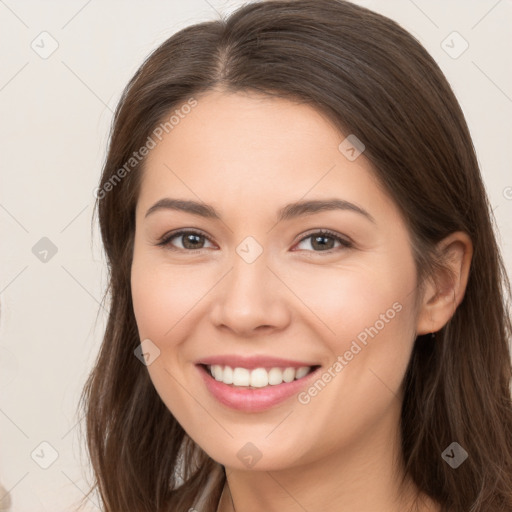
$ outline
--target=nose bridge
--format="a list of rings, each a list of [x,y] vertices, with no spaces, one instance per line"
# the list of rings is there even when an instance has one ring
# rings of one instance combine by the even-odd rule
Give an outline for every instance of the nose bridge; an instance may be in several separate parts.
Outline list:
[[[233,300],[237,302],[231,306],[238,306],[239,309],[261,308],[264,303],[257,305],[258,301],[263,301],[270,302],[268,286],[268,280],[273,277],[267,266],[268,262],[267,254],[263,250],[262,246],[253,240],[245,240],[239,244],[232,259],[232,270],[227,280],[225,293],[226,295],[225,300]]]
[[[249,331],[263,325],[276,327],[281,326],[287,317],[283,301],[281,296],[282,290],[278,283],[276,278],[267,266],[269,262],[266,253],[261,245],[252,237],[247,237],[237,246],[232,258],[231,270],[222,281],[219,292],[216,296],[216,302],[213,315],[216,325],[223,324],[238,332]]]

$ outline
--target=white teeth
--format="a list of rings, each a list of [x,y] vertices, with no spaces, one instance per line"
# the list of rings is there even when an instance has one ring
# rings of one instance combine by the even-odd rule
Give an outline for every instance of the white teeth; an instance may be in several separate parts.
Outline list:
[[[277,385],[282,383],[283,379],[282,377],[283,377],[281,369],[277,368],[272,368],[268,373],[268,383],[271,385]]]
[[[227,384],[233,384],[233,371],[231,367],[226,366],[223,371],[222,376],[222,381]]]
[[[233,385],[236,386],[249,386],[250,384],[250,371],[244,368],[234,368],[233,373]]]
[[[258,388],[267,386],[269,383],[269,376],[267,371],[263,368],[258,368],[251,371],[250,380],[250,385],[253,387],[258,387]]]
[[[297,369],[295,378],[298,379],[302,378],[308,374],[310,369],[310,367],[301,367]]]
[[[294,368],[288,367],[290,368],[286,368],[283,373],[283,381],[286,382],[291,382],[295,379],[295,375],[296,371]]]
[[[227,366],[213,365],[207,367],[211,375],[218,381],[238,387],[247,387],[262,388],[271,385],[278,385],[284,382],[288,383],[306,376],[311,371],[312,367],[300,367],[298,368],[288,367],[284,369],[276,367],[272,368],[268,371],[264,368],[248,369],[239,367],[233,368]]]
[[[218,365],[213,365],[211,368],[211,372],[213,377],[218,381],[222,381],[223,379],[223,374],[222,367]]]

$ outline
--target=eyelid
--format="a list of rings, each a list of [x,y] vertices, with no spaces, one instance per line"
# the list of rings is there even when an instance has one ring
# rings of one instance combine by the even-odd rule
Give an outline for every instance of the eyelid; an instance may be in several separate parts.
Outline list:
[[[323,228],[315,228],[309,231],[305,234],[301,235],[301,238],[294,245],[298,244],[314,235],[322,236],[326,236],[340,242],[341,246],[344,248],[353,248],[355,244],[348,236],[340,234],[336,232],[329,229]],[[330,253],[337,248],[333,248],[328,250],[322,251],[307,251],[307,252],[319,254],[324,253]]]
[[[195,234],[203,237],[213,244],[213,240],[207,235],[200,230],[193,228],[182,228],[166,233],[159,238],[158,239],[157,246],[163,246],[164,248],[170,244],[170,240],[180,235],[182,236],[186,234]],[[198,253],[204,249],[189,250],[177,248],[172,248],[171,250],[181,251],[193,253],[192,252]]]
[[[172,247],[169,242],[174,238],[188,234],[194,234],[203,237],[211,243],[214,244],[213,240],[203,232],[195,228],[181,228],[176,230],[166,233],[158,239],[157,246],[170,247],[170,250],[181,252],[185,252],[198,254],[207,248],[191,249],[190,250]],[[306,233],[301,235],[299,239],[294,244],[294,246],[315,235],[322,236],[326,236],[334,239],[340,243],[342,248],[348,249],[354,247],[354,242],[347,236],[325,228],[313,228]],[[326,253],[330,254],[337,249],[341,249],[339,248],[333,248],[323,251],[306,251],[306,252],[319,254]]]

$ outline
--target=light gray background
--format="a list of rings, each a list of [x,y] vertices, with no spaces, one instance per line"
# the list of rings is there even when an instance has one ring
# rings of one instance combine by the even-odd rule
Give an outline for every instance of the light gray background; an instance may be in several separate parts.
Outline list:
[[[228,13],[243,3],[208,0],[131,2],[87,0],[31,2],[0,0],[0,45],[3,63],[0,68],[1,170],[0,207],[1,236],[0,262],[0,481],[11,493],[15,512],[68,511],[86,488],[87,462],[84,454],[81,462],[76,405],[82,387],[98,349],[107,316],[99,304],[106,282],[106,271],[97,230],[90,234],[93,196],[103,162],[112,113],[123,88],[146,56],[158,45],[183,26],[218,17],[218,12]],[[420,40],[445,72],[465,112],[495,215],[508,270],[512,273],[512,143],[512,76],[510,62],[512,7],[511,0],[451,1],[404,0],[356,1],[396,20]],[[31,250],[42,237],[50,238],[58,252],[44,263]],[[40,442],[48,442],[59,456],[47,470],[39,466],[51,462],[52,449]],[[45,59],[38,54],[51,49],[52,38],[59,44],[55,52]],[[455,59],[465,42],[451,32],[457,31],[470,47]],[[92,498],[86,510],[98,510]],[[46,30],[51,36],[39,35]]]

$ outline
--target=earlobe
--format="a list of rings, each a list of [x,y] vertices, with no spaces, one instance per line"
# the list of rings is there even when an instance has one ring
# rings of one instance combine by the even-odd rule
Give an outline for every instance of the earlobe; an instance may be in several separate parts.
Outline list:
[[[438,249],[443,261],[445,269],[439,271],[436,275],[431,277],[425,287],[418,314],[416,331],[417,335],[427,334],[440,330],[450,319],[463,299],[467,285],[473,252],[473,245],[469,236],[465,233],[459,231],[451,234],[438,244]]]

